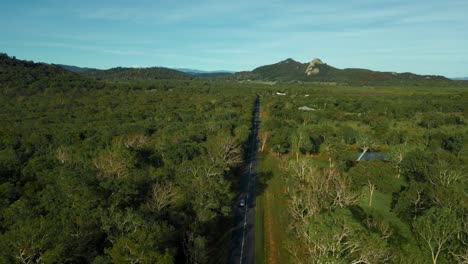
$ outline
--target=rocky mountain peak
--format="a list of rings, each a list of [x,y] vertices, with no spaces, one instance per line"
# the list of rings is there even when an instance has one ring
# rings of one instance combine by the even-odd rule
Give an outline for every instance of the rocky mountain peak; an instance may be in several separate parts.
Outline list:
[[[323,63],[320,59],[316,58],[314,58],[309,64],[305,72],[308,76],[312,75],[316,75],[319,74],[320,71],[319,70],[316,66],[323,64]]]

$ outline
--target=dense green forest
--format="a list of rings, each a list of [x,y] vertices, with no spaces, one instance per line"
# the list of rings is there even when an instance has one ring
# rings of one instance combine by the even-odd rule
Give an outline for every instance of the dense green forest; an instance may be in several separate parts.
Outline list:
[[[467,214],[468,210],[466,164],[468,164],[467,141],[467,113],[468,91],[464,89],[441,89],[436,87],[423,89],[332,87],[290,85],[279,88],[287,95],[278,95],[272,91],[263,93],[262,119],[259,150],[264,153],[260,173],[260,181],[267,185],[274,185],[277,180],[281,187],[262,198],[265,202],[281,207],[277,212],[286,211],[283,230],[273,232],[277,239],[278,249],[269,249],[270,260],[275,251],[286,251],[278,262],[307,263],[467,263]],[[370,158],[358,160],[361,153],[366,152]],[[286,236],[288,241],[281,241],[281,235]]]
[[[117,86],[88,80],[54,66],[19,61],[3,56],[1,65],[0,128],[0,263],[7,263],[199,263],[224,261],[221,249],[230,237],[225,237],[231,217],[231,204],[238,182],[236,170],[243,158],[244,146],[248,136],[255,94],[243,88],[235,88],[216,83],[169,81]]]
[[[227,261],[233,217],[252,118],[252,110],[257,93],[261,99],[259,145],[258,199],[265,199],[265,203],[258,203],[261,234],[256,240],[265,242],[265,256],[273,263],[464,263],[468,260],[467,190],[468,90],[461,84],[437,76],[436,80],[409,74],[405,85],[389,86],[403,79],[380,82],[380,87],[359,78],[374,74],[363,70],[363,76],[349,70],[333,75],[334,67],[317,63],[326,83],[306,83],[286,75],[303,77],[310,65],[288,60],[279,65],[222,77],[206,75],[207,80],[171,71],[145,71],[118,69],[105,76],[101,72],[77,74],[57,66],[18,60],[0,53],[0,263],[223,263]],[[343,85],[349,76],[359,76],[355,86]],[[242,80],[279,81],[273,85],[257,82],[236,82]],[[263,248],[255,253],[263,255]]]
[[[41,63],[35,63],[31,61],[26,61],[18,60],[5,54],[0,53],[0,79],[1,89],[0,93],[3,95],[9,95],[26,96],[42,92],[53,94],[59,92],[77,91],[84,92],[103,88],[104,84],[81,76],[75,73],[70,72],[57,66]]]
[[[142,68],[127,68],[119,67],[106,70],[89,70],[81,72],[82,75],[90,77],[101,80],[120,82],[148,81],[153,80],[158,80],[162,79],[167,80],[173,79],[174,80],[189,80],[194,78],[191,74],[185,73],[175,70],[162,67]]]

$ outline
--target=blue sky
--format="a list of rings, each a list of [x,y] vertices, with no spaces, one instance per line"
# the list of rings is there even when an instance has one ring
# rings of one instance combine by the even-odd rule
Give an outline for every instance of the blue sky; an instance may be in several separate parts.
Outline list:
[[[332,66],[342,68],[358,67],[384,71],[411,72],[422,74],[438,74],[450,77],[468,76],[468,0],[415,1],[386,0],[313,1],[238,0],[162,1],[154,0],[128,1],[116,0],[110,1],[18,0],[14,1],[1,1],[0,32],[0,51],[22,59],[87,67],[106,68],[118,66],[158,66],[194,68],[204,70],[249,70],[262,65],[274,63],[289,57],[306,63],[316,56]]]

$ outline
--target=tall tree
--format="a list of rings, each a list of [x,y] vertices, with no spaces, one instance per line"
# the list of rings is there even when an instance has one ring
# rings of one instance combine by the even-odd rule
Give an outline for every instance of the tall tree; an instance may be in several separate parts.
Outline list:
[[[449,243],[461,230],[461,223],[455,213],[449,209],[443,208],[432,208],[423,215],[417,218],[414,224],[414,228],[421,238],[427,249],[431,253],[431,257],[434,264],[436,264],[440,254],[446,250]]]

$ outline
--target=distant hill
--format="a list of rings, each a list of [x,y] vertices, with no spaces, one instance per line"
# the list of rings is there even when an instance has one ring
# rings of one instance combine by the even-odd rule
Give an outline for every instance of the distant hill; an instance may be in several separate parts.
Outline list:
[[[208,71],[195,69],[185,68],[172,68],[175,70],[191,74],[195,75],[202,74],[229,74],[236,73],[233,71],[222,70]]]
[[[454,80],[468,81],[468,77],[459,77],[457,78],[451,78]]]
[[[45,91],[56,92],[67,90],[76,90],[83,91],[91,89],[99,89],[103,87],[103,84],[64,69],[56,65],[41,63],[35,63],[31,61],[19,60],[14,57],[10,57],[6,54],[0,52],[0,93],[12,95],[26,95]]]
[[[451,84],[451,80],[443,76],[429,75],[420,75],[409,73],[383,72],[354,68],[338,69],[327,64],[316,58],[309,63],[301,63],[290,58],[274,64],[262,66],[250,71],[239,72],[225,78],[235,80],[251,80],[272,81],[295,82],[332,82],[341,84],[364,85],[445,85]]]
[[[225,78],[233,75],[233,73],[225,72],[214,72],[210,73],[203,73],[193,74],[196,78],[201,79],[212,79],[212,80],[216,79],[220,80],[225,79]]]
[[[56,65],[63,68],[64,69],[73,72],[77,73],[81,73],[87,71],[94,70],[98,70],[94,68],[80,67],[70,65],[56,64],[54,65]]]
[[[103,80],[115,82],[128,82],[172,79],[177,80],[207,79],[245,81],[250,80],[254,81],[293,82],[324,82],[354,85],[396,85],[431,86],[468,85],[468,81],[460,79],[452,80],[442,76],[432,75],[419,75],[410,73],[383,72],[352,68],[338,69],[323,62],[319,59],[314,59],[309,63],[301,63],[290,58],[274,64],[262,66],[250,71],[232,73],[227,71],[213,72],[207,72],[191,69],[179,69],[187,72],[162,67],[140,68],[127,68],[119,67],[106,70],[102,70],[65,65],[57,65],[18,60],[14,57],[10,57],[6,54],[0,54],[0,80],[2,92],[17,90],[24,92],[34,92],[47,90],[74,89],[80,87],[85,90],[103,87],[103,83],[94,80]]]
[[[127,68],[119,67],[107,70],[101,70],[93,68],[79,67],[70,65],[56,64],[64,69],[72,72],[79,73],[92,78],[113,81],[144,81],[160,79],[182,79],[184,80],[194,78],[179,73],[186,73],[201,79],[218,79],[232,74],[235,72],[222,70],[216,71],[208,71],[185,68],[169,68],[161,67],[139,68]]]
[[[82,75],[94,78],[100,80],[119,82],[144,81],[167,79],[190,80],[194,78],[191,74],[186,73],[171,69],[162,67],[140,68],[128,68],[119,67],[106,70],[93,70],[85,71],[81,73]]]
[[[184,72],[192,75],[199,79],[222,79],[235,73],[236,72],[223,70],[213,71],[206,71],[194,69],[182,68],[173,68],[176,70]]]

